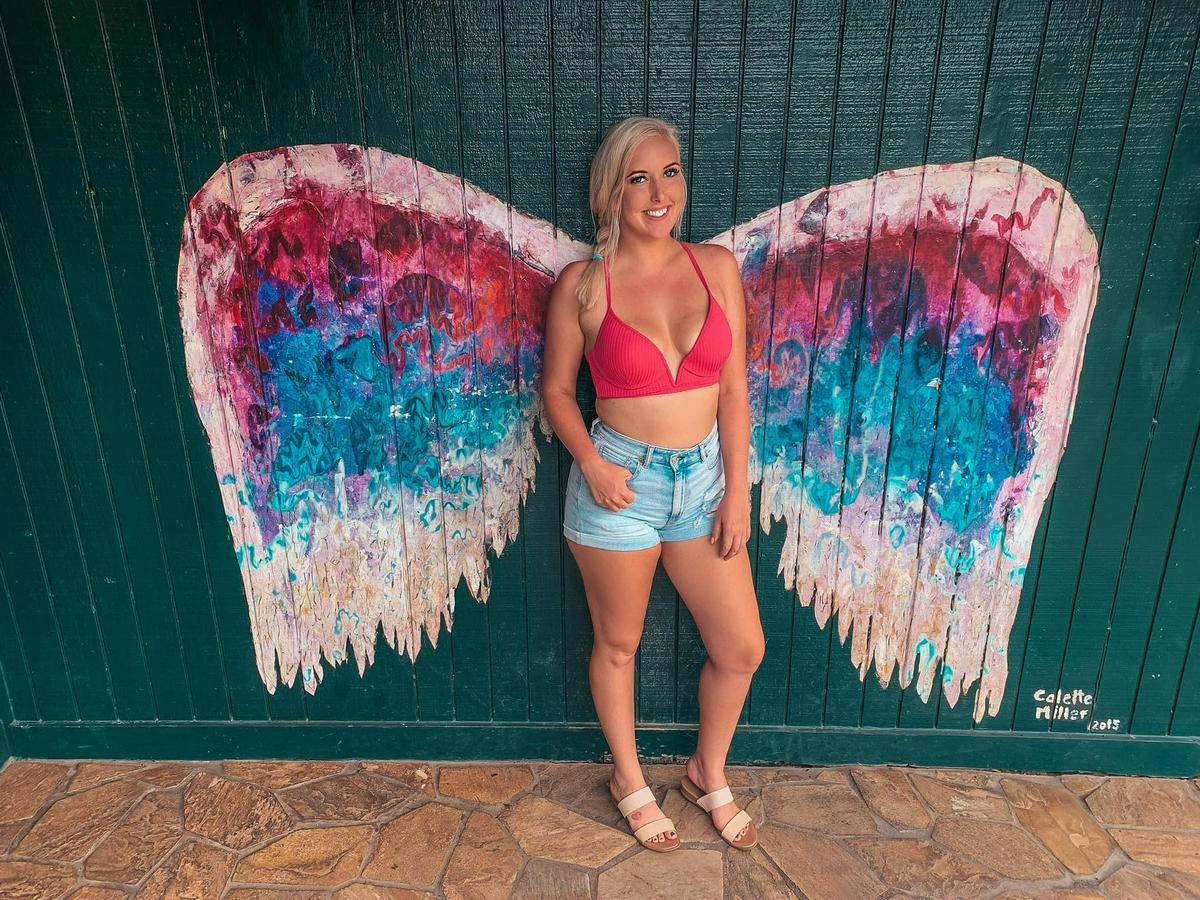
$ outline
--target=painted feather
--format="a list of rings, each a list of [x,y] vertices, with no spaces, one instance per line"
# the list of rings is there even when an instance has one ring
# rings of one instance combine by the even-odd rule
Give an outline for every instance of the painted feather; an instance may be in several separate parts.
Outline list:
[[[435,648],[442,624],[452,627],[455,589],[462,579],[480,603],[489,596],[487,555],[514,539],[540,454],[535,432],[553,436],[540,396],[545,304],[558,272],[591,248],[457,177],[380,149],[333,143],[249,153],[218,169],[189,204],[179,259],[179,299],[192,395],[207,433],[248,601],[259,672],[269,691],[300,674],[309,693],[322,678],[321,657],[337,666],[351,643],[361,671],[372,661],[377,626],[397,652],[416,658],[423,630]],[[975,719],[998,708],[1006,677],[1005,652],[1034,529],[1063,452],[1098,281],[1095,239],[1066,190],[1028,166],[995,156],[970,163],[917,167],[816,191],[712,238],[739,257],[745,286],[752,427],[749,480],[762,483],[761,526],[788,523],[780,572],[823,627],[833,613],[863,678],[871,664],[884,684],[895,669],[927,699],[939,668],[950,704],[979,677]]]

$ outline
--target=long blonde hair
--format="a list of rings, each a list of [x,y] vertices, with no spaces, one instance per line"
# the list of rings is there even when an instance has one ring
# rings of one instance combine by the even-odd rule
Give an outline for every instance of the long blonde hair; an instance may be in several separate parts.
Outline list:
[[[618,245],[620,212],[625,184],[625,172],[636,147],[645,139],[652,136],[664,136],[674,144],[677,154],[681,154],[680,140],[675,126],[663,119],[655,117],[632,116],[617,121],[608,128],[596,151],[591,164],[589,186],[589,205],[597,224],[594,249],[610,262]],[[581,309],[587,310],[601,298],[604,288],[603,260],[592,258],[585,267],[579,282],[577,293]],[[686,207],[686,192],[672,234],[676,239],[680,238],[683,211]]]

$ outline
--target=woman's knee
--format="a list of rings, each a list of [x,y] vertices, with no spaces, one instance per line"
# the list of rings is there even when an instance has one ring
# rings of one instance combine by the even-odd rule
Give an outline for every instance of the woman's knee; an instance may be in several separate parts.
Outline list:
[[[593,658],[598,658],[612,666],[623,667],[633,665],[640,642],[640,635],[636,639],[612,640],[594,639],[592,652]]]
[[[719,668],[731,671],[743,672],[752,674],[760,666],[765,654],[765,641],[761,631],[757,633],[742,637],[731,636],[721,641],[720,646],[708,649],[708,655]]]

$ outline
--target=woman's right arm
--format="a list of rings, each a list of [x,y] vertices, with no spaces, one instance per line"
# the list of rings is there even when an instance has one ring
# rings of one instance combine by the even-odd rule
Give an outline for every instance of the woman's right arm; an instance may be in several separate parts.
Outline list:
[[[584,262],[571,262],[562,270],[551,291],[548,304],[545,331],[542,397],[554,432],[582,469],[601,459],[592,441],[576,399],[577,378],[583,355],[585,337],[579,324],[579,305],[575,294]]]

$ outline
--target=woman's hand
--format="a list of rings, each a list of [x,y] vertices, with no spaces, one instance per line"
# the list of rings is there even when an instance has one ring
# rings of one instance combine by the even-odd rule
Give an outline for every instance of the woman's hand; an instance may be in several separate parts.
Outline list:
[[[633,472],[624,466],[608,461],[599,455],[585,463],[580,465],[580,469],[591,491],[593,498],[598,505],[614,511],[620,511],[633,502],[636,497],[625,482],[633,476]]]
[[[734,491],[727,491],[718,505],[710,538],[710,542],[716,545],[722,558],[728,560],[744,550],[750,533],[750,503],[748,492]]]

